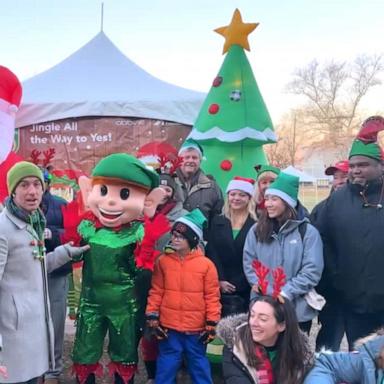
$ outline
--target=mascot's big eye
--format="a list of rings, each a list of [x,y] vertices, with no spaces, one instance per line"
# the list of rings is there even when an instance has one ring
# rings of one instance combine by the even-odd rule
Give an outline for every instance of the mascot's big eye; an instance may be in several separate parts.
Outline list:
[[[122,190],[121,188],[120,195],[121,199],[123,200],[127,200],[130,194],[130,192],[128,188],[123,188]]]
[[[101,196],[106,196],[108,192],[108,190],[107,186],[103,185],[101,185],[100,190]]]

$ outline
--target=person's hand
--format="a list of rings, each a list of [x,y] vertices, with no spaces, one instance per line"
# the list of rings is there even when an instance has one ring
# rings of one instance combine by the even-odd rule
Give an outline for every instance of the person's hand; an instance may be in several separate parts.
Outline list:
[[[78,257],[90,249],[90,246],[88,245],[77,247],[73,246],[73,242],[69,242],[69,243],[64,244],[64,246],[67,251],[71,259]]]
[[[205,330],[200,334],[199,341],[203,343],[203,344],[207,344],[212,341],[213,341],[216,335],[216,330],[215,332],[216,326],[216,322],[211,321],[207,321],[206,324]]]
[[[44,231],[44,239],[48,239],[46,240],[52,239],[52,232],[49,228],[45,228]]]
[[[0,364],[0,376],[1,376],[5,379],[9,378],[8,377],[8,374],[7,369],[5,365],[2,365],[1,361]]]
[[[221,281],[219,282],[220,286],[220,289],[222,293],[234,293],[236,290],[236,286],[235,286],[227,281]]]
[[[153,336],[157,339],[159,340],[163,340],[168,338],[167,329],[160,326],[159,318],[158,315],[148,315],[147,314],[146,319],[147,336],[149,336],[149,338]]]

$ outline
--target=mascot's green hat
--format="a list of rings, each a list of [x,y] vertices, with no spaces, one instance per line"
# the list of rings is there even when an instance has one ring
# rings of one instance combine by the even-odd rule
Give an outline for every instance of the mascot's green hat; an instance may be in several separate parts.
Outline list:
[[[353,156],[365,156],[379,161],[383,160],[382,151],[381,147],[377,144],[377,138],[378,132],[384,130],[384,118],[380,116],[372,116],[364,121],[358,134],[352,145],[349,155],[349,159]]]
[[[147,168],[145,164],[133,156],[123,153],[114,153],[100,160],[93,170],[92,175],[93,183],[101,183],[103,179],[108,179],[109,182],[114,180],[117,182],[123,182],[150,190],[159,186],[159,177],[157,173]]]

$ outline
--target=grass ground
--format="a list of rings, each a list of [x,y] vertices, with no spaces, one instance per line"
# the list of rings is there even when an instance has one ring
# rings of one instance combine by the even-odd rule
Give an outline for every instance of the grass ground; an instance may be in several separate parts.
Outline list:
[[[314,206],[318,204],[321,201],[325,199],[329,196],[330,190],[330,188],[326,187],[304,186],[300,186],[299,193],[299,198],[303,205],[310,211],[312,210]]]

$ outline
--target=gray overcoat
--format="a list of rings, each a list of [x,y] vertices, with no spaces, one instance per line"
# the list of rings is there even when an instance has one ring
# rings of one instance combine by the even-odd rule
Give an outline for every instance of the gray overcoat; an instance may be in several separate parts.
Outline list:
[[[44,374],[53,364],[53,335],[47,288],[47,273],[59,267],[70,260],[67,250],[62,246],[58,247],[41,261],[34,256],[33,252],[36,248],[37,235],[32,226],[14,216],[5,208],[0,215],[0,358],[0,362],[7,367],[8,373],[7,380],[0,376],[0,383],[7,383],[24,382]]]

